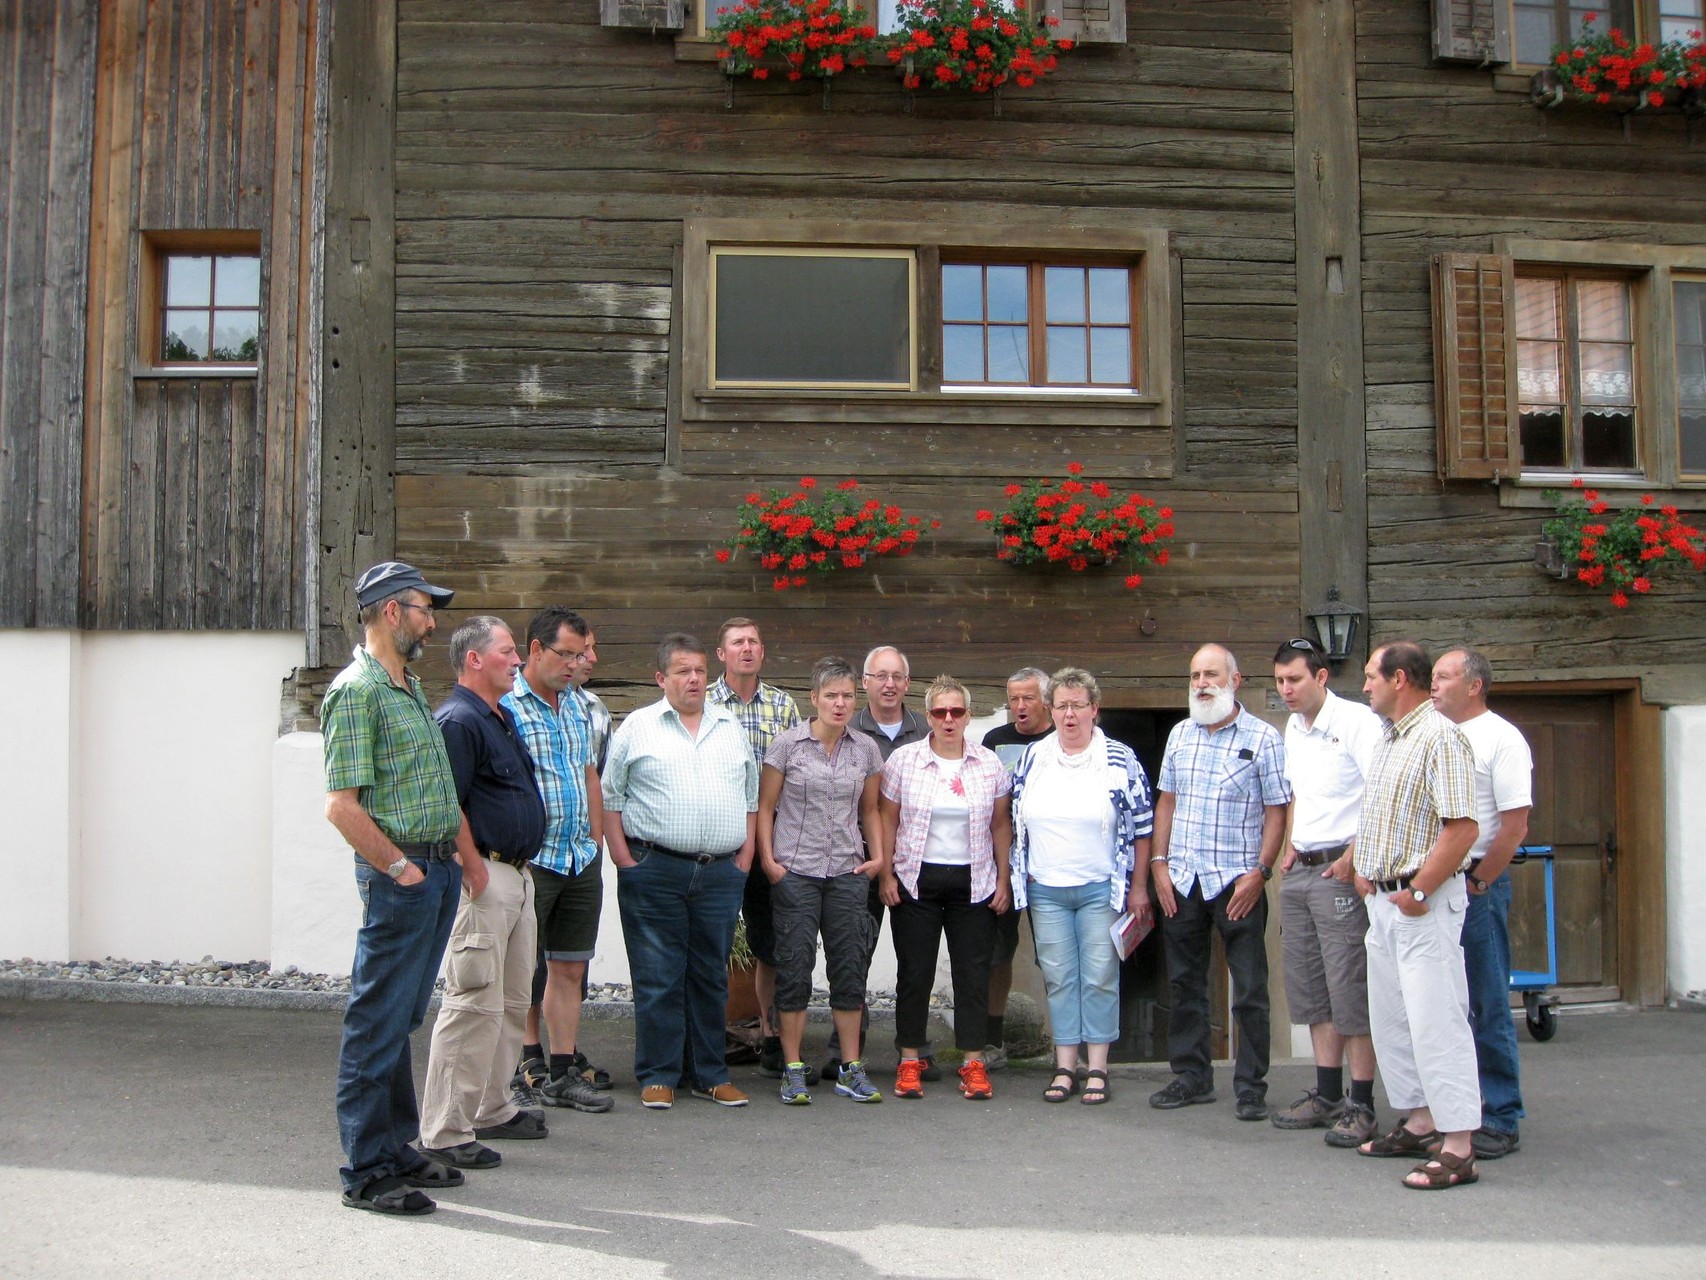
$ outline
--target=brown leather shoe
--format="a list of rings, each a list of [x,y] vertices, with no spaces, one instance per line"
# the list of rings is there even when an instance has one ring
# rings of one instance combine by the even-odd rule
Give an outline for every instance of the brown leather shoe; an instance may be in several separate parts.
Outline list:
[[[712,1101],[724,1107],[743,1107],[749,1105],[749,1097],[731,1083],[727,1082],[709,1087],[696,1085],[691,1089],[692,1096]]]
[[[668,1109],[672,1107],[674,1098],[674,1089],[668,1086],[654,1084],[646,1086],[641,1090],[641,1102],[644,1107],[651,1109]]]

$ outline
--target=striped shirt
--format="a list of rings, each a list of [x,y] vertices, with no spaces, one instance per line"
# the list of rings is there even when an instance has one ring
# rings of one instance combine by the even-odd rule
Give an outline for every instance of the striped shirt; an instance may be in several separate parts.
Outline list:
[[[1393,880],[1414,874],[1425,862],[1446,819],[1476,817],[1476,793],[1472,750],[1460,730],[1425,701],[1395,723],[1388,723],[1376,748],[1365,789],[1354,855],[1355,869],[1368,880]]]
[[[1178,892],[1188,895],[1199,879],[1205,901],[1219,896],[1228,884],[1256,867],[1259,858],[1266,807],[1288,804],[1293,795],[1284,775],[1283,739],[1277,730],[1239,706],[1234,720],[1215,731],[1186,718],[1171,731],[1157,782],[1158,790],[1177,797],[1168,846],[1168,871]]]
[[[352,663],[333,680],[321,704],[323,755],[328,792],[358,788],[358,802],[384,834],[394,842],[428,843],[454,839],[460,831],[461,816],[452,769],[442,733],[414,675],[406,671],[407,688],[394,685],[386,669],[360,645],[354,650]]]
[[[599,850],[591,836],[586,770],[591,758],[590,727],[582,700],[566,689],[559,696],[556,710],[528,685],[523,673],[517,672],[512,692],[504,695],[500,703],[514,715],[522,739],[534,763],[535,777],[548,814],[544,843],[533,862],[562,875],[577,875],[598,858]]]
[[[899,822],[893,853],[893,872],[910,894],[915,896],[936,793],[942,782],[942,771],[928,738],[896,749],[883,767],[881,795],[900,806]],[[971,900],[978,903],[993,895],[997,883],[991,824],[995,801],[1011,792],[1011,777],[993,752],[967,740],[959,775],[969,807],[969,848],[971,856]]]
[[[1088,750],[1104,749],[1107,792],[1113,815],[1112,844],[1113,873],[1110,885],[1110,905],[1117,911],[1124,910],[1134,863],[1136,841],[1153,833],[1153,815],[1150,788],[1141,764],[1127,745],[1108,737],[1099,729],[1095,730]],[[1014,840],[1011,861],[1011,874],[1014,911],[1027,906],[1027,866],[1029,859],[1029,841],[1024,819],[1024,792],[1035,781],[1046,788],[1049,770],[1037,771],[1038,745],[1026,748],[1013,773]]]
[[[613,732],[613,718],[608,708],[598,695],[583,686],[572,689],[586,713],[589,727],[589,748],[592,761],[601,774],[607,763],[610,740]]]
[[[630,713],[614,734],[602,784],[604,809],[620,814],[624,835],[685,853],[723,855],[742,848],[747,838],[747,815],[756,812],[759,768],[741,724],[726,710],[706,702],[696,738],[666,698]]]
[[[725,678],[721,677],[707,689],[705,702],[723,707],[733,715],[747,733],[755,759],[762,762],[770,745],[781,732],[800,723],[801,719],[796,703],[788,693],[760,681],[754,698],[750,702],[742,699]]]

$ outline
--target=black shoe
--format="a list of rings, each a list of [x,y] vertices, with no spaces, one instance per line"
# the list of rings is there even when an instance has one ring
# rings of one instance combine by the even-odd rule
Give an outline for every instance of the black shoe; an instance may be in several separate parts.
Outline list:
[[[343,1192],[342,1201],[346,1207],[394,1215],[422,1215],[432,1213],[436,1207],[433,1200],[418,1190],[412,1189],[402,1176],[387,1176],[376,1180],[357,1190]]]
[[[591,1065],[584,1053],[577,1051],[573,1056],[572,1070],[581,1075],[597,1090],[608,1091],[613,1088],[612,1078],[608,1070]]]
[[[759,1057],[759,1071],[761,1075],[774,1079],[779,1079],[783,1077],[785,1065],[781,1042],[779,1036],[765,1036],[763,1041]]]
[[[834,1080],[838,1078],[839,1071],[843,1064],[841,1059],[832,1056],[826,1060],[820,1070],[819,1078],[825,1080]],[[808,1080],[808,1083],[816,1082]]]
[[[498,1152],[475,1141],[468,1141],[454,1146],[440,1149],[421,1147],[421,1154],[440,1163],[458,1168],[479,1170],[497,1167],[503,1159]]]
[[[926,1082],[934,1082],[942,1080],[942,1074],[933,1055],[927,1055],[922,1058],[923,1065],[921,1075],[921,1079]]]
[[[476,1128],[474,1132],[476,1138],[482,1141],[501,1140],[542,1139],[548,1135],[548,1128],[540,1116],[519,1110],[509,1120],[498,1125]]]
[[[541,1098],[547,1106],[573,1109],[588,1113],[599,1114],[613,1110],[615,1103],[613,1097],[599,1090],[581,1074],[571,1071],[561,1076],[550,1079],[540,1089]]]
[[[1150,1096],[1149,1103],[1155,1109],[1175,1109],[1190,1105],[1212,1103],[1216,1098],[1212,1084],[1197,1084],[1182,1076],[1176,1076],[1168,1085]]]
[[[1472,1132],[1471,1139],[1474,1156],[1479,1160],[1494,1160],[1515,1152],[1520,1148],[1520,1138],[1518,1133],[1490,1129],[1484,1126]]]
[[[1253,1092],[1243,1092],[1238,1095],[1235,1111],[1236,1119],[1243,1121],[1259,1121],[1267,1119],[1269,1115],[1269,1109],[1264,1097]]]
[[[462,1186],[466,1180],[460,1169],[420,1156],[419,1162],[399,1175],[408,1187],[440,1189]]]

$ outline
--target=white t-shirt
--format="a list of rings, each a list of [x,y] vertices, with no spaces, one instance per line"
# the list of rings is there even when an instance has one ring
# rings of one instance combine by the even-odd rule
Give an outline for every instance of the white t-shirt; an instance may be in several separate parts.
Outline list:
[[[1070,888],[1107,880],[1113,875],[1113,813],[1106,765],[1106,750],[1093,748],[1096,757],[1077,767],[1069,763],[1051,767],[1036,775],[1023,797],[1028,845],[1027,874],[1039,884],[1050,887]]]
[[[1500,812],[1532,806],[1532,755],[1527,741],[1513,723],[1490,711],[1458,724],[1473,750],[1476,791],[1476,818],[1480,831],[1470,853],[1471,860],[1477,860],[1485,854],[1498,833]]]
[[[1368,706],[1341,698],[1329,691],[1310,728],[1304,728],[1301,714],[1291,713],[1285,727],[1285,776],[1294,793],[1292,844],[1303,853],[1349,844],[1357,832],[1365,780],[1382,730],[1379,718]]]
[[[961,781],[963,758],[952,760],[936,757],[939,784],[932,802],[929,828],[921,860],[927,864],[970,866],[971,861],[969,834],[970,806]]]

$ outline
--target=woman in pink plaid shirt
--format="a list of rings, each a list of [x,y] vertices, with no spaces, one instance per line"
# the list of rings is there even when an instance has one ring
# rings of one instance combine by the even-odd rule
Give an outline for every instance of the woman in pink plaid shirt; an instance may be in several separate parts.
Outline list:
[[[902,1051],[894,1090],[897,1098],[922,1098],[922,1065],[918,1048],[926,1039],[929,999],[943,932],[947,937],[954,993],[956,1045],[965,1053],[959,1088],[968,1100],[994,1096],[982,1054],[987,1041],[989,971],[998,914],[1010,909],[1009,854],[1012,832],[1009,805],[1010,777],[994,752],[964,737],[970,714],[968,690],[959,681],[940,675],[924,693],[931,736],[893,751],[882,773],[880,810],[891,859],[880,880],[881,896],[891,909],[891,928],[897,961],[896,1028]]]

